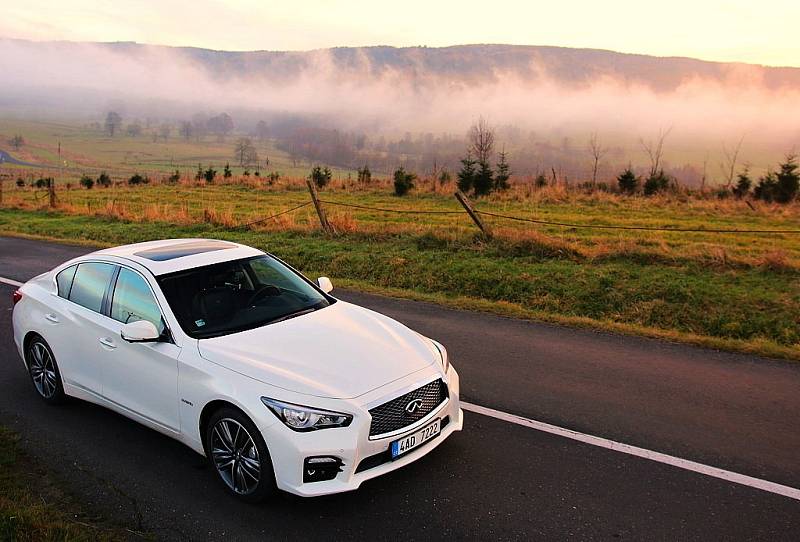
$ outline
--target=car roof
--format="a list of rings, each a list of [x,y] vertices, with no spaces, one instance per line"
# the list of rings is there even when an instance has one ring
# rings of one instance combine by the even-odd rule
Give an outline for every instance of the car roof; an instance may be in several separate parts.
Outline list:
[[[186,239],[171,239],[152,241],[126,245],[100,250],[86,256],[88,257],[109,256],[124,258],[135,262],[146,268],[155,275],[160,275],[217,263],[265,254],[257,249],[234,242],[212,239],[184,238]]]

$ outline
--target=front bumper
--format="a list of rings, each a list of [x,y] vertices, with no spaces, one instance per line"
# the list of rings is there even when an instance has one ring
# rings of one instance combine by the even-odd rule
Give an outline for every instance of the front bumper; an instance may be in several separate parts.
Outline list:
[[[282,490],[301,496],[315,496],[355,490],[365,481],[398,469],[424,456],[435,448],[454,432],[463,429],[463,415],[459,400],[459,380],[457,372],[451,366],[444,379],[448,386],[449,399],[431,413],[425,420],[448,419],[438,436],[394,460],[389,457],[388,451],[391,442],[413,433],[429,422],[411,425],[407,430],[389,437],[377,439],[369,439],[370,417],[367,409],[375,402],[376,396],[372,393],[357,409],[353,422],[349,427],[322,430],[305,433],[294,432],[281,423],[275,424],[264,430],[265,439],[269,448],[278,487]],[[303,483],[303,464],[306,457],[329,456],[339,458],[342,463],[341,471],[331,480]],[[418,385],[409,381],[405,385]],[[397,382],[392,387],[397,389]]]

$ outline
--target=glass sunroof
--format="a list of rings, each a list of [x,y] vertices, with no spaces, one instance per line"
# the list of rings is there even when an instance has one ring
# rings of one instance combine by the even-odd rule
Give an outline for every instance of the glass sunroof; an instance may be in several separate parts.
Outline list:
[[[236,247],[236,245],[228,242],[210,240],[212,241],[196,241],[172,244],[166,246],[149,249],[135,253],[134,255],[154,261],[165,261],[177,258],[215,251],[227,249]]]

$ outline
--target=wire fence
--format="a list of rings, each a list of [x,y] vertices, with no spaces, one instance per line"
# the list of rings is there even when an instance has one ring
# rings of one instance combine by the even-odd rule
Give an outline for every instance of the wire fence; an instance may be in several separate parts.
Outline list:
[[[464,210],[442,210],[402,209],[378,207],[317,198],[316,203],[325,205],[388,213],[422,215],[450,215],[465,214],[465,210],[472,217],[472,213],[493,218],[529,223],[538,225],[582,229],[622,230],[682,233],[736,234],[757,235],[793,235],[800,234],[800,229],[745,229],[723,228],[687,227],[667,227],[601,224],[574,223],[532,218],[503,214],[470,207]],[[268,221],[282,215],[290,213],[310,205],[315,201],[309,201],[264,218],[240,225],[246,227]],[[488,229],[478,220],[473,217],[476,224],[484,233],[489,233]],[[326,221],[323,214],[319,220]],[[312,200],[316,197],[316,193],[312,193]],[[323,228],[327,227],[323,222]]]

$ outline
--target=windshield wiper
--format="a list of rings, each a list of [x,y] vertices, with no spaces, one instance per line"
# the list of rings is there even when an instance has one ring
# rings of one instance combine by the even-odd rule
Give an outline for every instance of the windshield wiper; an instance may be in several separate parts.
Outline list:
[[[319,309],[313,307],[309,307],[311,308],[302,309],[295,311],[269,321],[265,323],[265,325],[279,322],[307,314],[315,311]]]

